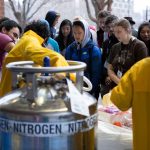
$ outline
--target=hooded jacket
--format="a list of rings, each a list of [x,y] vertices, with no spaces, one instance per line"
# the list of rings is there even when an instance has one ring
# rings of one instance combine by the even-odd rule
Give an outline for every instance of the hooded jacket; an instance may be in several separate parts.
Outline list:
[[[79,47],[77,40],[74,42],[67,47],[65,56],[67,60],[72,60],[84,62],[87,64],[87,67],[84,74],[87,78],[89,78],[92,83],[93,87],[91,93],[94,93],[98,87],[100,82],[101,74],[101,51],[98,47],[98,46],[94,44],[94,43],[91,39],[91,35],[89,27],[86,21],[82,20],[79,20],[83,23],[85,31],[83,40]]]
[[[65,60],[63,56],[56,52],[55,52],[52,50],[42,47],[42,43],[44,42],[44,39],[42,38],[34,32],[30,30],[23,34],[23,35],[19,42],[16,45],[6,57],[3,65],[2,72],[2,79],[0,85],[0,96],[2,96],[11,91],[11,83],[12,79],[11,72],[5,67],[8,63],[18,61],[26,61],[31,60],[29,61],[34,61],[34,63],[39,65],[42,66],[43,66],[43,59],[47,56],[51,57],[50,58],[50,62],[51,66],[68,66],[68,64],[66,60]]]
[[[49,24],[50,30],[51,38],[55,38],[56,30],[53,25],[54,22],[57,17],[59,16],[58,13],[57,13],[54,11],[49,11],[46,15],[45,20],[47,20]]]

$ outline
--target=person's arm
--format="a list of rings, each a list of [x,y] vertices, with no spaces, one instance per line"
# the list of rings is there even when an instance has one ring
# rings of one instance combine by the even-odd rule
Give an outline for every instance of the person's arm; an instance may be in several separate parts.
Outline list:
[[[1,47],[0,45],[2,52],[4,49],[5,52],[9,52],[15,45],[14,41],[6,34],[1,33],[0,37],[1,35]]]
[[[90,68],[91,72],[90,71],[91,75],[91,79],[90,79],[92,83],[93,87],[93,88],[91,92],[92,94],[92,91],[97,91],[96,90],[96,89],[100,83],[100,81],[102,74],[102,70],[101,70],[102,68],[101,63],[102,65],[101,54],[101,49],[100,49],[96,46],[94,46],[91,54],[93,56],[89,56],[92,57],[89,59],[93,59],[91,61],[91,70]]]
[[[137,62],[142,59],[146,57],[148,57],[148,51],[146,46],[145,43],[144,43],[141,41],[137,42],[137,43],[134,48],[135,50],[134,49],[135,61]]]
[[[62,67],[69,66],[69,65],[65,58],[60,54],[52,50],[45,48],[41,46],[35,46],[32,44],[33,45],[29,45],[26,47],[25,56],[27,60],[31,60],[35,62],[37,64],[43,66],[43,59],[47,56],[49,56],[50,60],[50,65],[56,67]],[[75,81],[76,79],[75,75],[71,73],[70,72],[70,77],[72,81]],[[60,73],[64,76],[67,74],[64,73]]]
[[[111,49],[110,48],[110,52],[107,60],[108,63],[107,70],[108,75],[113,82],[117,84],[119,83],[120,79],[114,71],[114,67],[117,67],[115,65],[117,64],[113,62],[115,61],[115,59],[118,54],[118,50],[120,49],[120,43],[116,43],[118,44],[113,45]]]
[[[4,50],[7,52],[8,52],[16,45],[12,42],[10,42],[5,46]]]
[[[32,45],[28,45],[28,47],[26,47],[26,49],[24,53],[25,53],[25,57],[28,57],[25,59],[29,60],[27,59],[34,61],[35,63],[40,65],[43,66],[43,61],[44,57],[49,56],[50,58],[50,65],[53,66],[57,67],[58,66],[68,66],[68,63],[67,62],[62,55],[52,50],[45,48],[41,46],[33,46],[33,43]]]
[[[117,85],[120,81],[120,78],[116,75],[113,69],[113,66],[110,64],[108,64],[108,69],[107,67],[108,75],[112,81],[116,83]]]
[[[118,85],[112,90],[110,99],[120,110],[125,111],[129,109],[132,105],[133,89],[134,86],[133,85],[132,74],[130,69],[121,79]]]

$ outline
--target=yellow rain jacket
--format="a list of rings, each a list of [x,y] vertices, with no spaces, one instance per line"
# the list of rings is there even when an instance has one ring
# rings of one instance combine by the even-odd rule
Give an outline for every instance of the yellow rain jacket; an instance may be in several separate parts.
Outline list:
[[[11,76],[11,72],[5,67],[7,63],[18,61],[28,61],[26,60],[34,61],[34,63],[39,65],[43,66],[43,60],[45,56],[49,56],[50,58],[50,62],[51,66],[68,66],[68,64],[66,60],[65,60],[63,56],[57,53],[52,50],[42,47],[41,44],[43,43],[44,39],[42,38],[34,32],[30,30],[25,33],[24,34],[20,40],[16,45],[9,53],[5,59],[3,64],[2,75],[0,86],[0,96],[4,96],[6,94],[11,91],[11,80],[12,80]]]
[[[120,109],[123,111],[125,111],[132,107],[133,128],[133,149],[136,150],[150,150],[150,58],[145,58],[139,62],[134,65],[122,78],[118,86],[115,87],[112,91],[111,97],[111,101]]]

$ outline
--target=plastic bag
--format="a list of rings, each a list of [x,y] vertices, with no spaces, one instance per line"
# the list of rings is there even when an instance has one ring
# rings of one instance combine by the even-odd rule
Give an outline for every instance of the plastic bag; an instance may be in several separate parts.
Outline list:
[[[111,116],[110,122],[115,125],[126,128],[132,128],[132,115],[131,110],[127,110],[129,111],[122,112],[118,112],[118,113]]]
[[[110,123],[106,123],[106,122],[99,121],[98,124],[98,128],[96,134],[96,150],[132,150],[132,130],[127,129],[118,127],[119,126],[115,126]]]

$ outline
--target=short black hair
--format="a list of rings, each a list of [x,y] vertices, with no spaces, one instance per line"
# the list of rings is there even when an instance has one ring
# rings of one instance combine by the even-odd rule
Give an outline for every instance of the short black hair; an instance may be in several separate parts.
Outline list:
[[[35,21],[30,22],[26,27],[25,26],[24,32],[26,32],[30,30],[34,31],[36,33],[40,36],[45,39],[49,37],[50,35],[49,26],[45,23],[39,20]]]
[[[114,15],[111,15],[107,17],[105,23],[105,25],[107,25],[111,23],[113,23],[118,20],[118,17]]]
[[[79,20],[75,20],[73,23],[73,27],[76,26],[80,26],[85,32],[85,28],[83,23],[81,23],[83,22]]]
[[[2,17],[0,20],[0,24],[5,21],[10,19],[7,17]]]
[[[16,22],[13,20],[8,19],[8,20],[3,21],[0,25],[0,32],[1,32],[3,27],[5,27],[6,30],[9,31],[13,28],[16,27],[19,29],[21,35],[22,31],[22,29],[20,25]]]
[[[97,18],[104,18],[112,14],[111,13],[110,11],[102,10],[100,12],[99,10],[99,14],[98,12]]]

